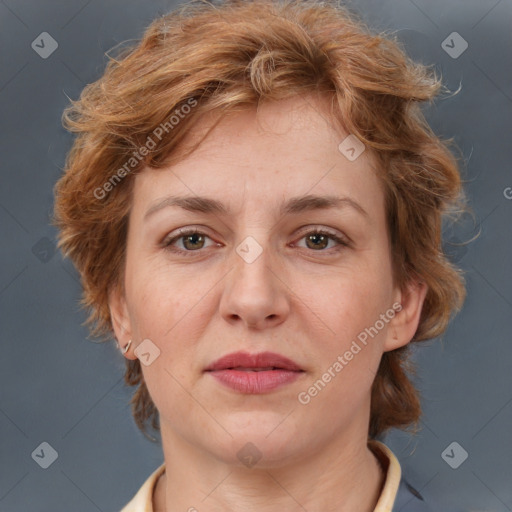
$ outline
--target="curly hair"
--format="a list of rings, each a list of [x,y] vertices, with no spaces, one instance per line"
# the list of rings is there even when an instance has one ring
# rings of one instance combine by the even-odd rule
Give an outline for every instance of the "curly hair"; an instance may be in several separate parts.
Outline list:
[[[444,87],[432,69],[411,60],[391,33],[373,33],[357,16],[334,0],[238,0],[210,1],[204,0],[185,3],[175,10],[152,21],[139,41],[110,57],[102,77],[84,88],[78,100],[72,101],[63,114],[63,126],[77,135],[66,159],[64,173],[55,186],[54,224],[59,228],[58,248],[71,259],[81,275],[83,294],[80,304],[90,312],[86,322],[94,336],[114,338],[108,302],[109,290],[124,290],[124,269],[128,218],[131,206],[134,175],[146,168],[164,167],[191,154],[218,123],[214,124],[201,140],[187,152],[178,152],[179,145],[201,116],[214,112],[220,117],[258,105],[261,100],[270,101],[316,92],[329,100],[332,124],[357,137],[375,155],[384,190],[395,283],[402,287],[415,278],[427,283],[428,289],[413,343],[442,335],[453,313],[461,308],[465,296],[464,275],[446,258],[442,248],[442,223],[447,214],[463,210],[463,194],[457,158],[450,151],[451,140],[442,140],[432,132],[420,108],[423,103],[432,101]],[[421,413],[419,395],[408,375],[412,370],[407,346],[384,353],[372,387],[369,438],[378,437],[391,427],[406,428],[417,426]],[[136,388],[131,403],[135,422],[146,436],[146,423],[159,430],[159,415],[145,385],[139,360],[126,360],[125,383]]]

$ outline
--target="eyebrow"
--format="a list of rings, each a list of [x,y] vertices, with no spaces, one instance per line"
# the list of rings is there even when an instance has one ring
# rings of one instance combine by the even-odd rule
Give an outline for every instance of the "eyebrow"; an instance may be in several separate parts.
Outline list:
[[[292,215],[315,210],[350,207],[369,219],[368,213],[360,204],[348,197],[340,197],[332,195],[319,196],[317,195],[304,195],[306,196],[293,197],[281,206],[280,211],[280,215]],[[149,208],[144,216],[144,220],[146,220],[155,213],[167,207],[177,206],[188,211],[209,214],[227,215],[231,212],[224,204],[212,198],[196,196],[169,196],[158,201]]]

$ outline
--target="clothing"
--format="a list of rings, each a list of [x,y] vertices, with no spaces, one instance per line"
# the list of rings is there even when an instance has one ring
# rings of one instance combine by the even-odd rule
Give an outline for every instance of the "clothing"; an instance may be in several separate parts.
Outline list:
[[[382,491],[376,506],[373,512],[434,512],[443,512],[438,508],[432,508],[426,504],[422,496],[402,477],[400,463],[391,450],[384,444],[375,440],[370,440],[369,446],[381,463],[386,474]],[[120,512],[154,512],[152,502],[153,493],[157,480],[165,470],[165,462],[151,474],[130,502]]]

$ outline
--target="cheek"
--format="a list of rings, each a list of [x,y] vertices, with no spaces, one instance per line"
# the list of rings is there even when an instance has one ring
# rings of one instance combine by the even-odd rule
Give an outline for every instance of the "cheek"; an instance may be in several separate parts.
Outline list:
[[[390,288],[388,277],[377,272],[366,269],[362,272],[348,272],[338,275],[333,275],[323,281],[323,286],[308,295],[303,294],[304,299],[320,316],[336,335],[341,335],[345,333],[355,334],[354,329],[367,327],[375,322],[379,317],[391,304],[387,305],[390,295]]]
[[[200,280],[191,281],[189,277],[181,275],[179,269],[171,268],[165,264],[148,261],[137,260],[136,253],[131,260],[131,265],[127,265],[127,294],[131,299],[131,310],[133,322],[137,329],[140,336],[147,337],[164,342],[168,339],[175,339],[175,333],[189,324],[189,316],[196,307],[207,290],[202,291],[203,287]]]
[[[316,343],[323,348],[319,352],[318,361],[324,372],[334,364],[338,357],[346,354],[343,373],[347,379],[368,377],[371,381],[377,369],[382,352],[382,343],[386,335],[388,323],[381,321],[381,315],[386,313],[392,306],[392,281],[385,264],[376,264],[371,267],[367,266],[359,272],[349,272],[324,280],[324,285],[308,297],[304,295],[304,301],[320,319],[313,324],[318,327],[315,338],[322,337]],[[315,317],[309,312],[309,318]],[[318,335],[321,330],[324,336]]]
[[[316,302],[322,321],[319,325],[322,332],[310,333],[310,338],[316,348],[313,352],[315,370],[302,389],[304,400],[311,400],[311,404],[317,411],[334,424],[347,421],[352,414],[366,403],[370,395],[370,391],[377,372],[382,354],[382,342],[386,333],[386,326],[379,330],[374,327],[381,314],[387,311],[385,295],[370,282],[361,281],[345,282],[344,286],[310,299]],[[323,324],[328,325],[330,329],[327,335]]]

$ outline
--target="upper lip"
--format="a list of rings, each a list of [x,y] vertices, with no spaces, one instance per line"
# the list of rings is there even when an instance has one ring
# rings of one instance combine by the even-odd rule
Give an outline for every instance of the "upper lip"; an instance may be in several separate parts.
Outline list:
[[[250,354],[246,352],[234,352],[226,355],[217,360],[206,368],[205,371],[212,371],[239,368],[251,369],[272,368],[283,369],[293,371],[304,371],[295,362],[286,357],[276,353],[268,352],[264,352],[256,354]]]

